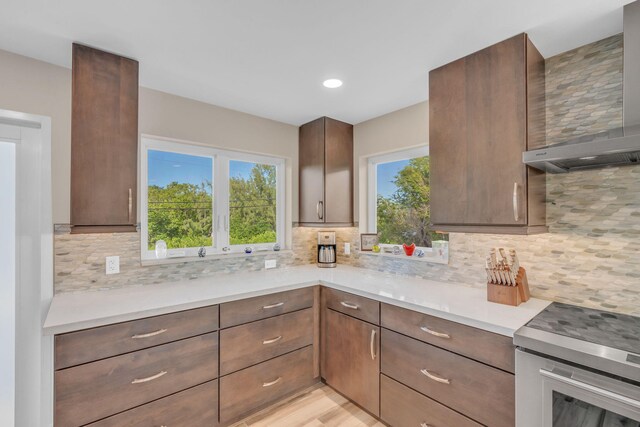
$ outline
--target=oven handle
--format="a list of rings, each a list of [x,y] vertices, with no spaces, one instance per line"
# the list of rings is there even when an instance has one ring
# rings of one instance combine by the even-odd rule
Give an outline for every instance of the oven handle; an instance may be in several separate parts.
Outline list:
[[[548,378],[580,389],[630,406],[640,409],[640,401],[628,397],[617,393],[606,390],[596,386],[567,377],[555,373],[541,368],[539,371],[541,375]]]

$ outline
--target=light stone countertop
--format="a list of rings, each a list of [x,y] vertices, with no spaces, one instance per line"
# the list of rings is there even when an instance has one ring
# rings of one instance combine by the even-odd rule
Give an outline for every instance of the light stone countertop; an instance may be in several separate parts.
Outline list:
[[[550,302],[533,298],[517,307],[487,302],[485,287],[475,288],[460,284],[434,281],[389,274],[371,270],[346,266],[329,269],[309,265],[304,266],[243,273],[225,274],[167,283],[108,290],[54,295],[43,329],[44,335],[53,335],[120,322],[206,306],[319,284],[391,304],[503,335],[510,336],[547,306]]]

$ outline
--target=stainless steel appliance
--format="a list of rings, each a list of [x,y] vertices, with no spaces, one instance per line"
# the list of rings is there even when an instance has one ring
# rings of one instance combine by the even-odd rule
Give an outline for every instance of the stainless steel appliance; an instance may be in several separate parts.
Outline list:
[[[518,347],[516,351],[516,427],[640,427],[640,318],[557,303],[553,303],[530,322],[515,333],[514,342]]]
[[[336,236],[334,231],[323,231],[318,233],[318,245],[317,266],[323,268],[329,268],[336,267],[337,263],[336,262]]]

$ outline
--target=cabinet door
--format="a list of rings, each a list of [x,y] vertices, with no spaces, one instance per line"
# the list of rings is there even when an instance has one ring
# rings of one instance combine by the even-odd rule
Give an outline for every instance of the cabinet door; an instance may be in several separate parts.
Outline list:
[[[380,328],[365,322],[334,311],[329,309],[324,309],[324,320],[323,376],[328,384],[342,394],[374,415],[379,416],[379,375],[380,369],[379,358]]]
[[[325,222],[324,212],[325,206],[324,192],[325,158],[325,151],[324,147],[325,131],[324,118],[321,118],[301,126],[299,130],[299,222],[304,223],[321,223]]]
[[[325,186],[330,190],[325,192],[325,223],[352,224],[353,220],[353,125],[328,118],[325,118]]]
[[[138,65],[136,61],[80,45],[74,44],[73,49],[71,185],[71,224],[79,228],[113,226],[118,226],[127,231],[135,231],[136,210],[138,120]],[[119,231],[111,229],[102,231]]]

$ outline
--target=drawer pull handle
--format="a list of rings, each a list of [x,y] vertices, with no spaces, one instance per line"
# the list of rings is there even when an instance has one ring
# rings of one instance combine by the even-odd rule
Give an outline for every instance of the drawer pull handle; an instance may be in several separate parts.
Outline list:
[[[370,345],[370,352],[372,360],[375,360],[376,356],[375,347],[375,342],[376,330],[372,330],[371,332]]]
[[[426,376],[430,379],[437,382],[445,384],[450,384],[450,380],[448,379],[439,377],[432,374],[427,370],[423,368],[420,372]]]
[[[266,345],[271,344],[277,342],[282,339],[282,337],[281,335],[274,338],[270,339],[268,339],[263,341],[263,345]]]
[[[133,339],[140,339],[147,338],[159,335],[166,332],[168,329],[163,328],[153,332],[142,334],[136,334],[130,337]]]
[[[451,338],[449,334],[434,331],[425,326],[420,327],[421,330],[427,333],[437,337],[449,339]]]
[[[278,377],[276,380],[269,382],[267,382],[263,383],[263,387],[269,387],[274,385],[278,383],[282,380],[282,377]]]
[[[284,305],[284,302],[279,302],[274,304],[263,306],[263,309],[267,309],[276,308]]]
[[[167,374],[167,371],[162,371],[152,376],[140,379],[135,379],[130,383],[133,384],[145,383],[151,381],[152,381],[161,377]]]
[[[424,422],[423,421],[420,425],[420,427],[431,427],[431,426]]]
[[[358,310],[359,308],[359,306],[355,304],[343,301],[341,303],[342,307],[343,306],[350,309]]]

